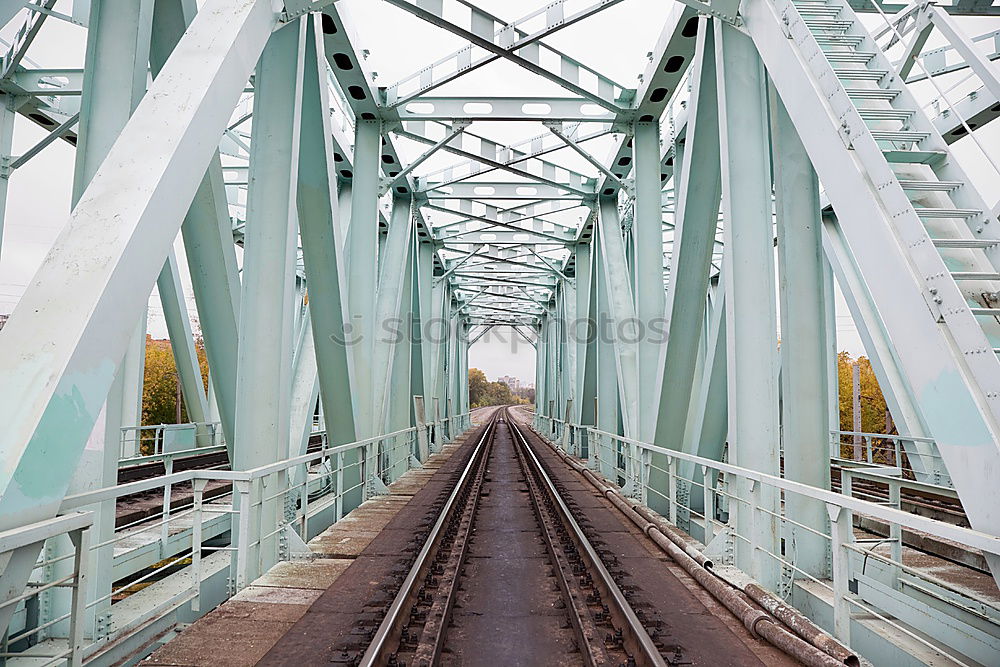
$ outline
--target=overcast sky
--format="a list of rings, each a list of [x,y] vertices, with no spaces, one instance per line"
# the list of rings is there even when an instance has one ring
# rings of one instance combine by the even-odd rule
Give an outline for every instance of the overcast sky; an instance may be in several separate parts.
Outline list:
[[[74,154],[68,145],[58,140],[11,175],[0,257],[0,313],[10,313],[68,216]],[[635,87],[646,62],[646,54],[652,51],[671,4],[663,0],[629,0],[556,34],[546,41],[626,87]],[[457,36],[418,20],[402,10],[374,0],[341,0],[339,6],[347,8],[361,36],[357,47],[370,50],[369,63],[378,74],[378,85],[389,85],[465,44]],[[567,95],[554,84],[501,60],[435,91],[435,95],[469,96],[482,95]],[[534,381],[535,350],[510,330],[496,330],[471,348],[469,365],[482,368],[490,379],[512,374],[526,382]],[[85,29],[50,18],[28,55],[37,67],[82,67],[85,38]],[[1000,178],[971,140],[963,139],[953,148],[989,203],[997,201]],[[512,141],[542,132],[540,124],[477,123],[475,129],[500,141]],[[865,353],[842,298],[837,296],[838,347],[856,355]],[[480,7],[511,20],[539,8],[542,0],[479,0]],[[43,138],[45,133],[20,117],[15,123],[14,154],[21,154]],[[166,332],[155,290],[150,302],[149,330],[155,337],[165,337]],[[1000,28],[997,18],[962,19],[959,24],[972,35]],[[995,150],[1000,144],[1000,122],[975,132],[980,143]],[[417,156],[423,148],[401,139],[396,145],[405,162]],[[556,157],[579,171],[594,171],[575,156],[559,152]],[[611,138],[595,141],[589,149],[598,156],[606,155],[613,144]],[[442,156],[421,167],[429,171],[454,161],[454,157]],[[8,41],[19,25],[17,19],[0,32]],[[191,313],[195,315],[190,286],[185,277],[185,289]],[[69,13],[71,0],[59,0],[55,9]],[[927,100],[933,91],[926,85],[917,91]],[[964,93],[959,82],[954,93],[956,98]],[[956,80],[945,80],[941,85],[950,87]],[[183,268],[183,253],[178,245],[178,256]],[[941,43],[935,35],[928,46]]]

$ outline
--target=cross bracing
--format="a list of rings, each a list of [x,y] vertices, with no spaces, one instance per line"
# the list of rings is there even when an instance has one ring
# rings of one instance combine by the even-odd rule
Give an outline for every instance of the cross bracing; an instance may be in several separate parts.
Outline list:
[[[178,381],[191,422],[218,423],[232,471],[248,471],[305,453],[317,404],[330,445],[356,443],[410,428],[459,424],[468,410],[468,348],[493,328],[509,329],[536,348],[536,416],[617,435],[625,466],[619,483],[660,511],[704,481],[692,465],[670,479],[662,452],[639,462],[639,442],[828,490],[830,432],[836,433],[835,294],[842,294],[875,370],[914,480],[955,489],[975,532],[1000,540],[1000,514],[988,493],[1000,472],[1000,277],[997,208],[982,185],[1000,183],[993,119],[1000,114],[994,5],[978,2],[896,4],[862,0],[762,0],[656,3],[639,0],[566,0],[513,3],[460,0],[246,0],[146,0],[134,3],[36,1],[0,3],[4,54],[0,63],[0,199],[13,198],[36,157],[60,143],[73,149],[72,209],[0,336],[0,457],[0,532],[55,518],[68,494],[115,484],[122,428],[138,427],[147,304],[155,286],[176,360]],[[748,489],[770,520],[732,511],[733,534],[757,531],[756,546],[735,541],[733,563],[776,591],[793,577],[758,554],[792,548],[799,568],[812,577],[831,577],[830,518],[819,501],[791,501]],[[276,496],[255,490],[244,499],[256,509],[238,585],[275,563],[287,538]],[[86,49],[60,63],[35,56],[53,22],[81,31]],[[31,578],[40,542],[10,550],[0,596],[17,597]],[[99,549],[90,635],[110,609],[110,552]],[[344,504],[360,503],[373,485],[361,463],[343,472]],[[656,19],[647,44],[627,44],[608,25]],[[391,18],[415,32],[404,45],[389,44],[371,25]],[[100,542],[114,534],[114,499],[93,502]],[[205,390],[193,344],[193,317],[204,340],[211,375]],[[45,133],[16,155],[14,136],[29,122]],[[391,77],[375,71],[379,52],[397,53]],[[974,175],[952,146],[978,152]],[[980,17],[971,36],[953,16]],[[796,534],[773,518],[782,512],[802,527]],[[19,607],[0,607],[0,625]],[[985,550],[995,576],[1000,558]],[[618,52],[639,56],[622,66]]]

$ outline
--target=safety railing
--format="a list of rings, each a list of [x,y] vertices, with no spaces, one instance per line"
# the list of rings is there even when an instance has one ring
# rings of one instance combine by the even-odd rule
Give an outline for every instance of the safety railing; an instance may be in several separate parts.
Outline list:
[[[869,468],[882,467],[888,471],[899,470],[899,475],[904,478],[953,489],[953,483],[933,438],[905,435],[836,430],[831,432],[830,454],[831,462],[838,467],[861,465]]]
[[[568,423],[564,420],[543,415],[535,414],[534,419],[534,428],[545,435],[551,440],[558,443],[563,450],[572,455],[582,458],[588,457],[588,435],[586,426]]]
[[[903,562],[902,531],[906,530],[946,540],[989,557],[1000,555],[1000,537],[899,510],[901,481],[891,484],[889,502],[873,502],[853,496],[852,482],[866,472],[846,470],[843,494],[722,462],[667,449],[589,427],[586,432],[591,452],[587,466],[621,489],[623,493],[647,505],[655,505],[662,515],[707,545],[719,536],[732,544],[723,557],[759,580],[790,580],[789,575],[809,580],[826,591],[833,601],[833,634],[849,645],[853,610],[868,619],[878,619],[917,643],[948,654],[948,643],[927,640],[938,629],[962,621],[980,643],[962,650],[980,651],[980,657],[996,657],[995,637],[1000,636],[1000,610],[978,600],[968,610],[969,592],[925,569],[914,568]],[[905,624],[878,606],[901,591],[934,598],[955,617],[947,624],[939,624],[931,616],[923,627],[918,619]],[[787,545],[806,539],[823,542],[829,556],[829,576],[821,578],[800,568]],[[792,503],[811,503],[825,508],[829,520],[827,531],[790,518],[785,511]],[[889,537],[870,540],[855,538],[853,527],[855,513],[889,524]],[[561,449],[563,440],[549,435],[566,427],[557,420],[542,416],[536,418],[536,429]],[[785,549],[773,538],[785,535]],[[733,555],[741,551],[747,555],[742,559]],[[950,656],[962,664],[961,656]]]
[[[164,614],[189,602],[193,611],[199,611],[205,559],[218,552],[228,553],[231,576],[230,595],[243,588],[262,572],[255,570],[257,563],[292,558],[297,544],[307,541],[364,501],[387,492],[387,486],[422,462],[421,437],[433,435],[433,423],[346,444],[330,445],[325,432],[313,433],[320,436],[319,449],[248,470],[191,469],[77,494],[64,498],[58,522],[83,510],[115,509],[123,499],[162,494],[163,504],[156,513],[140,512],[141,517],[115,528],[109,537],[82,543],[83,555],[89,555],[92,568],[111,568],[112,574],[104,578],[117,584],[72,604],[86,620],[84,644],[91,649],[120,640],[135,629],[135,623],[116,631],[109,617],[112,604],[161,578],[165,566],[185,566],[187,588],[171,588],[169,604],[162,602],[150,614]],[[52,542],[36,562],[32,577],[33,591],[65,585],[65,567],[79,557]],[[27,621],[23,612],[11,632],[11,639],[33,636],[39,641],[66,638],[65,615],[54,618],[39,617],[37,625]],[[456,438],[470,422],[469,414],[452,416],[437,423],[439,443]],[[0,533],[0,559],[3,553],[5,533]],[[13,532],[30,531],[30,525]],[[29,599],[22,595],[13,604]]]
[[[193,423],[165,424],[142,426],[129,426],[121,428],[121,458],[132,458],[162,454],[174,451],[221,446],[224,442],[220,422],[195,422]]]
[[[32,651],[31,656],[34,664],[42,666],[65,664],[76,667],[82,664],[84,644],[84,619],[90,535],[94,515],[90,512],[76,512],[0,532],[0,562],[7,564],[18,557],[19,552],[38,553],[47,540],[63,535],[68,535],[73,546],[71,570],[49,581],[30,584],[25,592],[0,601],[0,609],[38,601],[44,594],[55,589],[68,588],[72,591],[70,608],[68,612],[36,626],[6,633],[0,645],[0,664],[8,659],[22,654],[15,650],[19,646],[32,646],[46,629],[60,622],[69,622],[68,640],[64,648],[55,648],[55,653]]]

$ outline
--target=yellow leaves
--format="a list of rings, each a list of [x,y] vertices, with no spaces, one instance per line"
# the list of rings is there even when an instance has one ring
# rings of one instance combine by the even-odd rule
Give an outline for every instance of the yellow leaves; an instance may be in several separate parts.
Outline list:
[[[177,381],[176,366],[170,341],[154,339],[147,334],[142,407],[142,425],[153,425],[176,422],[177,390]],[[203,342],[197,338],[195,344],[202,377],[207,392],[208,365]],[[182,403],[181,421],[185,422],[189,419]]]

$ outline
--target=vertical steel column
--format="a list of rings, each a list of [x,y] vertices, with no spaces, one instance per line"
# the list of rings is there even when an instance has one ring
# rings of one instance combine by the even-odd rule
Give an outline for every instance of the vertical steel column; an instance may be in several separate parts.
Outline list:
[[[547,396],[548,370],[548,362],[547,358],[549,333],[548,329],[549,319],[546,314],[542,314],[538,329],[538,338],[536,346],[536,415],[547,416],[548,410]]]
[[[469,411],[468,372],[468,352],[470,344],[469,339],[470,327],[467,321],[463,321],[461,325],[461,336],[459,348],[460,352],[459,364],[457,369],[459,401],[457,409],[457,414],[462,415]]]
[[[412,230],[411,199],[407,196],[394,195],[393,199],[390,226],[383,253],[386,260],[382,262],[375,302],[376,307],[371,339],[371,375],[375,421],[370,435],[385,433],[389,412],[395,350],[401,344],[393,330],[399,328],[398,323],[403,298],[407,258],[410,252],[410,244],[413,237]]]
[[[784,447],[784,474],[787,478],[816,487],[830,489],[828,440],[830,435],[828,392],[828,350],[826,322],[827,302],[834,298],[824,290],[825,273],[818,178],[784,107],[771,86],[770,91],[775,203],[777,225],[781,326],[782,436]],[[810,575],[821,577],[827,574],[827,540],[793,525],[785,542],[796,565]],[[788,518],[822,533],[827,531],[828,517],[823,503],[788,493],[785,498],[785,511]]]
[[[663,272],[663,224],[659,123],[655,120],[650,122],[636,122],[634,126],[633,149],[635,176],[635,211],[632,235],[634,246],[634,281],[635,313],[638,320],[638,385],[640,395],[648,397],[639,407],[636,434],[642,441],[652,441],[656,427],[660,389],[658,369],[661,363],[661,344],[657,343],[653,327],[661,327],[665,304]]]
[[[297,194],[298,221],[308,289],[312,336],[329,444],[334,446],[356,441],[356,434],[352,399],[353,373],[351,352],[345,328],[347,299],[342,248],[338,246],[336,229],[338,213],[336,183],[328,98],[327,66],[321,29],[316,24],[322,17],[310,16],[305,50]]]
[[[362,439],[375,436],[377,413],[372,372],[362,370],[372,368],[372,357],[376,300],[372,293],[379,275],[378,252],[378,190],[381,147],[381,125],[379,121],[358,119],[355,127],[354,176],[352,189],[350,226],[347,236],[345,262],[348,272],[348,289],[352,339],[360,342],[353,345],[354,366],[357,370],[354,380],[355,399],[354,404],[357,436]]]
[[[579,424],[595,425],[594,403],[596,398],[596,351],[598,330],[597,326],[596,285],[594,279],[594,256],[592,243],[580,243],[575,247],[576,261],[576,319],[571,324],[572,343],[576,345],[576,371],[574,399],[574,422]]]
[[[826,356],[827,398],[828,423],[831,430],[840,430],[839,383],[835,286],[833,270],[829,257],[824,252],[822,260],[823,268],[823,290],[826,297],[824,312],[824,320],[825,340],[827,345]],[[828,442],[832,436],[831,432],[826,434]]]
[[[755,47],[748,37],[726,22],[714,21],[721,117],[720,122],[725,249],[730,258],[725,276],[728,339],[729,424],[730,462],[773,475],[779,475],[778,366],[770,165],[765,72]],[[737,532],[751,542],[737,541],[737,566],[751,573],[767,588],[776,591],[781,567],[759,549],[779,554],[778,526],[774,517],[752,506],[757,503],[766,511],[777,513],[780,505],[772,488],[744,489],[743,502],[730,505],[737,509]]]
[[[546,341],[547,347],[546,358],[547,362],[546,383],[547,390],[546,395],[547,415],[554,420],[559,417],[560,385],[561,385],[560,368],[561,334],[558,312],[557,308],[552,308],[548,326],[548,335]],[[552,406],[557,406],[553,410]]]
[[[277,461],[287,454],[290,431],[292,374],[294,284],[296,256],[296,195],[306,21],[299,19],[272,33],[256,69],[254,105],[254,138],[251,145],[241,307],[234,470],[246,470]],[[284,474],[278,473],[252,483],[249,494],[239,508],[242,520],[249,513],[248,543],[238,547],[246,556],[246,584],[271,567],[278,559],[278,527],[282,517]]]
[[[426,258],[434,252],[430,243],[421,243],[414,225],[409,271],[410,275],[410,320],[404,324],[405,330],[409,335],[410,355],[410,396],[426,397],[427,377],[427,359],[424,355],[425,346],[423,329],[425,316],[423,309],[425,285],[433,279],[429,272],[426,276],[421,268],[426,265]],[[417,424],[416,405],[411,405],[411,423]]]
[[[392,432],[408,428],[412,425],[412,389],[403,390],[412,386],[412,346],[410,338],[410,324],[412,319],[414,247],[415,237],[412,224],[407,226],[408,235],[404,258],[395,268],[400,274],[401,287],[399,301],[394,318],[387,327],[390,348],[393,355],[389,385],[387,389],[387,431]],[[410,213],[408,205],[405,211],[408,219]],[[405,460],[410,454],[400,454]]]
[[[433,274],[434,266],[434,242],[419,242],[414,239],[416,258],[414,269],[414,302],[418,318],[413,324],[419,337],[413,340],[419,348],[419,356],[422,368],[421,390],[418,394],[424,397],[425,411],[429,422],[433,417],[431,412],[435,378],[434,341],[435,328],[434,322],[433,290],[435,279]]]
[[[567,401],[572,401],[577,397],[580,388],[577,384],[577,367],[580,362],[574,329],[578,316],[578,271],[576,276],[562,281],[562,290],[560,296],[562,320],[562,334],[561,339],[563,364],[562,373],[562,395],[561,412]],[[576,410],[569,417],[574,421]],[[560,416],[566,417],[565,413]]]
[[[613,340],[618,381],[618,389],[625,437],[638,438],[639,370],[637,344],[637,319],[629,279],[628,265],[615,198],[602,196],[599,201],[601,257],[603,262],[603,276],[608,296],[607,303],[611,334]]]
[[[430,337],[431,359],[430,369],[432,378],[429,394],[431,398],[430,404],[434,407],[435,437],[437,444],[440,444],[442,435],[440,419],[446,409],[446,396],[447,380],[446,376],[447,360],[447,343],[450,330],[450,289],[445,281],[434,279],[430,290],[432,318],[427,332]]]
[[[461,338],[464,336],[465,324],[461,314],[456,312],[452,316],[450,323],[449,348],[448,356],[449,362],[448,374],[447,413],[448,418],[454,417],[458,412],[460,401],[460,376],[459,367],[461,362],[460,351]],[[449,421],[449,427],[448,431],[449,439],[453,439],[456,435],[453,421]]]
[[[615,335],[615,321],[612,314],[608,284],[606,273],[608,269],[604,260],[603,243],[597,237],[594,247],[594,272],[591,278],[596,290],[596,319],[598,326],[596,353],[597,402],[595,419],[598,429],[610,433],[619,433],[621,421],[620,411],[619,382],[614,341]],[[593,454],[591,458],[600,457],[600,472],[611,478],[613,459],[607,446],[600,447],[598,443],[592,443]],[[599,236],[605,232],[603,226],[599,225],[596,232]],[[610,231],[615,234],[618,228],[614,225]]]

